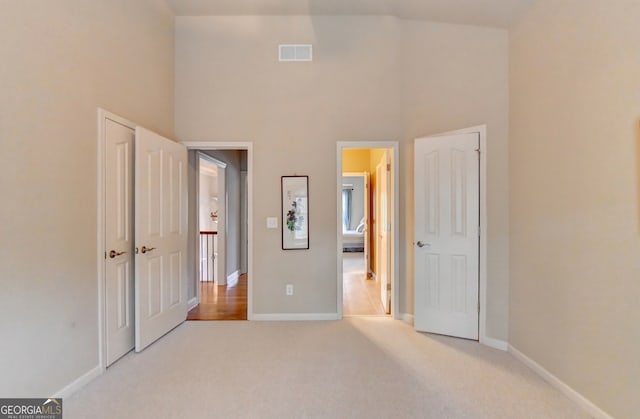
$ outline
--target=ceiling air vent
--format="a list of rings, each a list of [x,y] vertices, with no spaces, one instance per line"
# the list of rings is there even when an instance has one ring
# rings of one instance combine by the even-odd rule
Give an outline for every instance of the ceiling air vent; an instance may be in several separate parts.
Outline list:
[[[312,61],[312,44],[279,44],[279,61]]]

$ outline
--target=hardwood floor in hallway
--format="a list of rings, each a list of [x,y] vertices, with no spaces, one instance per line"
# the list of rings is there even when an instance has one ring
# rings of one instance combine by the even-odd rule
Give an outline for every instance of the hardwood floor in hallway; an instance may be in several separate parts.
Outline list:
[[[380,285],[378,281],[366,278],[364,255],[363,253],[343,253],[343,315],[347,316],[352,315],[385,315],[380,296]]]
[[[187,320],[247,320],[247,274],[240,276],[237,282],[224,285],[218,285],[212,282],[200,282],[201,303],[189,311]],[[379,284],[376,280],[366,279],[363,253],[344,253],[343,258],[343,312],[344,316],[357,315],[385,315],[380,298]]]
[[[200,304],[189,311],[187,320],[247,320],[247,274],[242,274],[239,278],[237,282],[224,285],[218,285],[212,282],[200,282],[201,300]]]

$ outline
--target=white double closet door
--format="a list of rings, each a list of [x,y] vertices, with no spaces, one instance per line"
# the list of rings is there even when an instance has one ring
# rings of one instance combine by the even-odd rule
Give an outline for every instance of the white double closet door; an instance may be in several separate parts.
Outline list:
[[[185,320],[187,313],[187,154],[186,147],[143,128],[112,118],[104,117],[104,208],[105,266],[104,273],[106,366],[111,364],[133,348],[139,352]]]

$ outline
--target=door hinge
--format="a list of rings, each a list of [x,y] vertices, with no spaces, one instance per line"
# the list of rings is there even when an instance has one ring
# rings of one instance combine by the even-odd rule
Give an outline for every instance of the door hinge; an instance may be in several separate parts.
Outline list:
[[[391,164],[389,163],[387,163],[386,168],[387,171],[391,171]]]
[[[389,284],[388,282],[387,287],[387,291],[388,291],[390,292],[392,287],[390,282]]]

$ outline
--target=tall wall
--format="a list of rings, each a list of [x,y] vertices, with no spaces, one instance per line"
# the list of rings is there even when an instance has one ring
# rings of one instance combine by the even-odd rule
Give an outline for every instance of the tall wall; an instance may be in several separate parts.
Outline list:
[[[511,344],[616,418],[636,418],[640,410],[640,400],[637,396],[640,373],[640,337],[638,296],[640,292],[640,150],[640,25],[640,5],[637,1],[565,0],[540,0],[512,30],[510,50],[511,84],[511,117],[510,162],[511,166],[510,309],[509,340]]]
[[[0,276],[3,290],[0,294],[0,372],[0,397],[30,397],[51,395],[98,365],[97,253],[97,107],[103,107],[165,135],[173,136],[174,60],[174,17],[160,0],[87,2],[79,0],[17,1],[0,1],[0,25],[3,35],[0,40],[0,160]]]
[[[500,340],[507,338],[508,274],[507,108],[508,104],[508,38],[505,30],[402,20],[391,17],[226,16],[222,17],[178,17],[176,21],[176,132],[182,140],[252,141],[254,145],[254,260],[253,297],[255,313],[336,313],[336,155],[336,141],[393,140],[400,141],[400,179],[401,225],[397,226],[401,242],[400,290],[400,312],[413,312],[412,256],[413,215],[412,202],[412,147],[414,137],[486,123],[489,130],[489,203],[491,215],[489,226],[489,335]],[[281,251],[279,230],[266,230],[265,217],[280,215],[280,175],[310,175],[310,249],[306,251]],[[314,62],[308,63],[278,63],[277,54],[278,43],[313,43]],[[295,284],[295,297],[284,296],[285,283]]]

